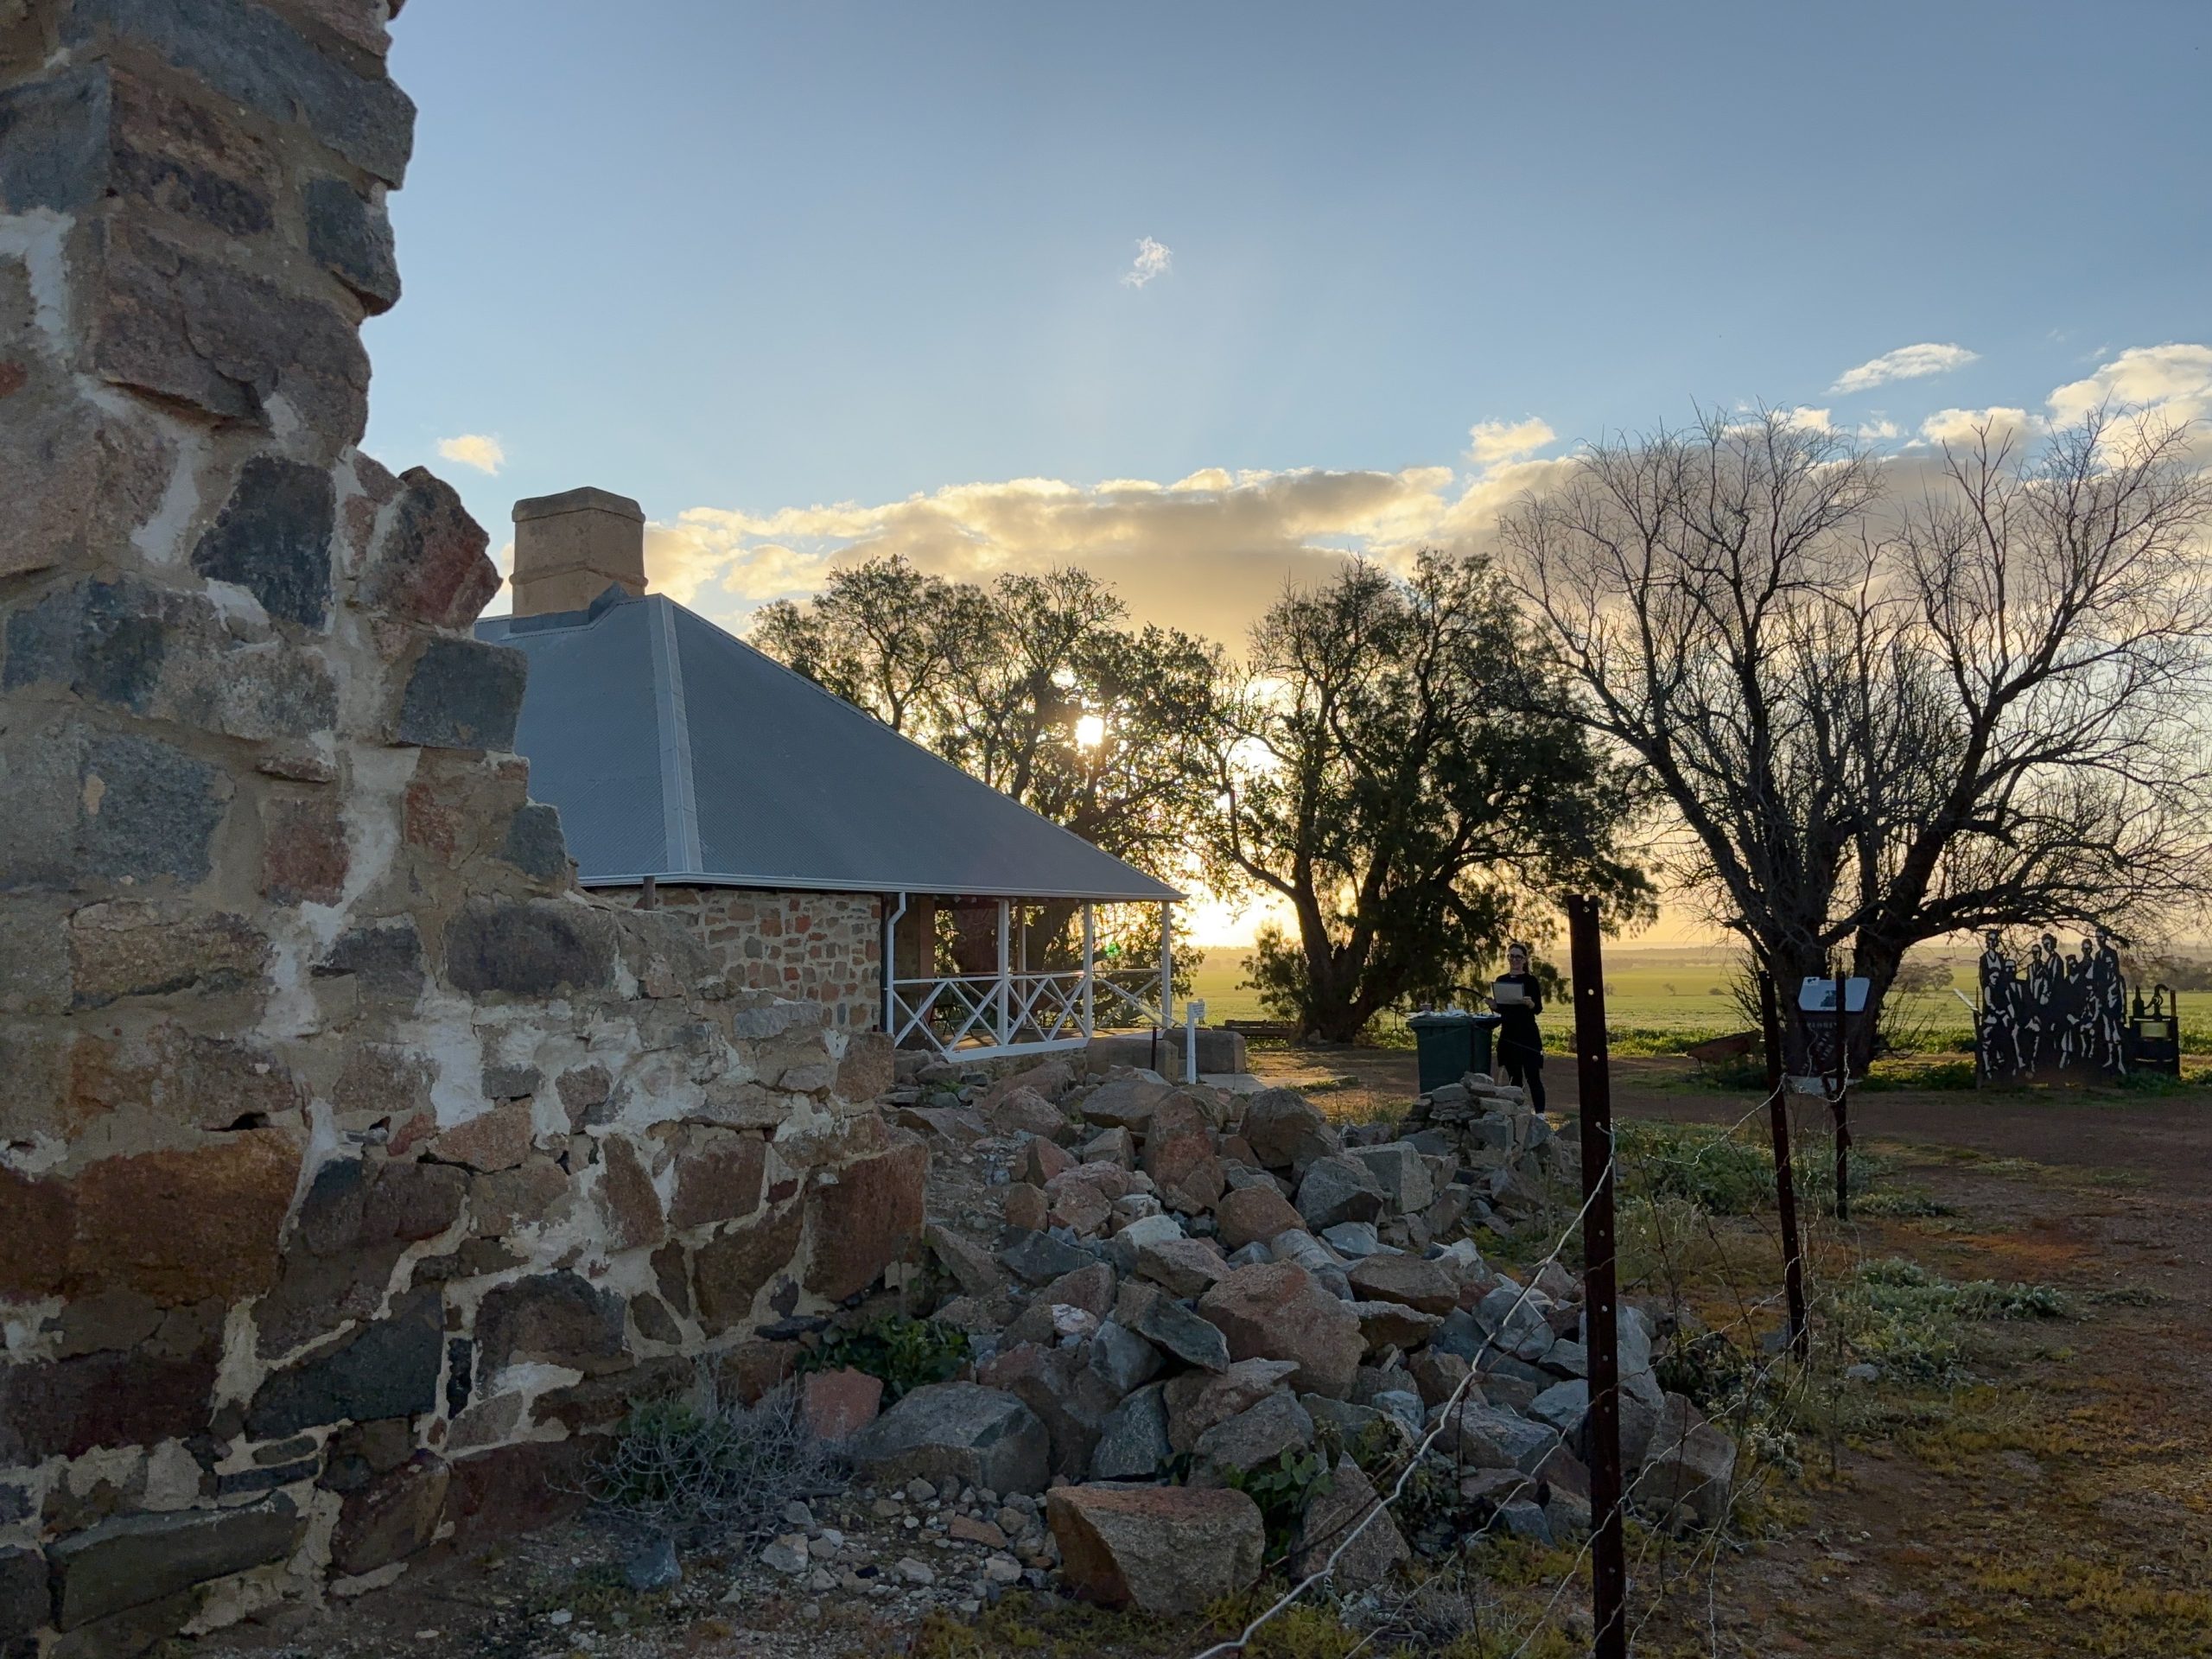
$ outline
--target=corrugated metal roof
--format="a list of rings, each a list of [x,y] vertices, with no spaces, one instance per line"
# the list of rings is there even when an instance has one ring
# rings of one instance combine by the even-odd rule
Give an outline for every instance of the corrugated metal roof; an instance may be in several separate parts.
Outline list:
[[[477,637],[524,650],[531,666],[515,745],[531,762],[531,794],[559,808],[570,852],[586,884],[630,885],[650,874],[665,881],[837,891],[1155,901],[1183,895],[992,789],[664,595],[632,599],[613,589],[587,612],[480,621]]]

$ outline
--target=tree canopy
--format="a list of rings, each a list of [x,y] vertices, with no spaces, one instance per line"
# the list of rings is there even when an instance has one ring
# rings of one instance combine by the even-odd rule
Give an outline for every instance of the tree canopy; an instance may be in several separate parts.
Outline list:
[[[760,647],[984,781],[1109,852],[1166,880],[1184,874],[1211,802],[1205,773],[1224,661],[1219,647],[1179,631],[1128,624],[1126,605],[1103,582],[1077,569],[1001,575],[988,585],[948,582],[890,556],[836,571],[823,594],[803,604],[782,601],[764,609],[751,634]]]
[[[1619,844],[1637,797],[1631,774],[1605,757],[1572,710],[1573,696],[1484,559],[1422,553],[1406,577],[1358,562],[1319,589],[1285,594],[1254,631],[1242,683],[1224,702],[1224,732],[1213,755],[1217,807],[1208,821],[1210,867],[1219,887],[1256,887],[1280,896],[1294,913],[1297,938],[1262,932],[1252,973],[1268,1005],[1319,1036],[1349,1041],[1379,1012],[1418,1000],[1443,1003],[1500,953],[1509,934],[1547,931],[1549,900],[1571,889],[1599,893],[1622,915],[1650,910],[1650,888]],[[1553,684],[1559,712],[1529,713],[1516,706],[1515,689],[1531,682]]]

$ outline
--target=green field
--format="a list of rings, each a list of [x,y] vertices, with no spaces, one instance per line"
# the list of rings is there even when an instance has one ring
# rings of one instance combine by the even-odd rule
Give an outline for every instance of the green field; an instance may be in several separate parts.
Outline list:
[[[1727,950],[1709,947],[1638,947],[1622,945],[1606,951],[1606,1002],[1608,1026],[1619,1052],[1675,1052],[1696,1041],[1749,1028],[1730,991],[1734,959]],[[1914,1048],[1961,1051],[1969,1044],[1973,1021],[1967,1006],[1948,991],[1904,995],[1891,998],[1901,1033]],[[1243,947],[1211,947],[1195,976],[1194,995],[1206,1001],[1208,1021],[1264,1018],[1256,993],[1238,987],[1244,976]],[[1974,961],[1963,956],[1948,961],[1954,985],[1971,995],[1974,983]],[[1565,1051],[1567,1024],[1563,1007],[1545,1018],[1548,1046]],[[1389,1042],[1392,1034],[1386,1023],[1377,1037]]]

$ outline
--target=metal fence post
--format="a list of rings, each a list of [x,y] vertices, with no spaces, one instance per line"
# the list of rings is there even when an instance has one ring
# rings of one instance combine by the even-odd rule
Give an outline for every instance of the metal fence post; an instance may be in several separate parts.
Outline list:
[[[1625,1568],[1619,1410],[1618,1314],[1615,1237],[1613,1142],[1599,908],[1593,898],[1575,896],[1567,899],[1572,957],[1584,1191],[1585,1321],[1589,1389],[1590,1495],[1592,1525],[1592,1608],[1595,1659],[1626,1659]]]
[[[1835,1211],[1839,1221],[1848,1222],[1847,1166],[1850,1138],[1847,1118],[1847,1102],[1849,1071],[1847,1051],[1847,978],[1840,971],[1834,977],[1836,1062],[1838,1083],[1832,1106],[1834,1122],[1834,1152]]]
[[[1776,1170],[1778,1220],[1783,1236],[1785,1288],[1790,1348],[1801,1361],[1808,1355],[1809,1339],[1794,1188],[1794,1179],[1780,1021],[1775,983],[1770,974],[1762,969],[1758,976],[1766,1055],[1766,1070],[1772,1145]]]

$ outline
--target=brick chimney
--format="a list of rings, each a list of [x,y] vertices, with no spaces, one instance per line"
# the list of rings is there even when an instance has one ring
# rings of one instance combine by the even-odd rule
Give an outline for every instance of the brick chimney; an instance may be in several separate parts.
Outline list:
[[[513,613],[518,616],[584,610],[611,584],[619,584],[635,597],[647,588],[644,566],[644,512],[636,500],[588,486],[556,494],[518,500],[512,510],[515,531],[512,586]]]

